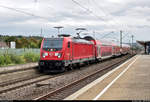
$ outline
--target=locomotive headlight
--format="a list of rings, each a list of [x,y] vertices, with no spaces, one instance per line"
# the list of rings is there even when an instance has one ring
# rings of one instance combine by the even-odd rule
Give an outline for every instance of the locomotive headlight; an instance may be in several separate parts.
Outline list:
[[[60,53],[58,53],[58,58],[61,58],[62,54]]]
[[[43,59],[44,58],[49,55],[47,54],[49,53],[43,53],[42,57],[43,55]]]
[[[55,56],[58,56],[59,54],[60,53],[55,53]]]
[[[56,56],[59,58],[61,58],[62,54],[60,53],[55,53],[55,57]]]

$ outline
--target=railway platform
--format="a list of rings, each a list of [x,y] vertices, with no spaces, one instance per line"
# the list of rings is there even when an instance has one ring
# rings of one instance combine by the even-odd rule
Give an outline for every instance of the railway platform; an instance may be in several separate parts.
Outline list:
[[[137,55],[128,60],[127,61],[116,68],[107,73],[101,77],[97,79],[71,95],[64,99],[65,100],[150,100],[150,55]]]

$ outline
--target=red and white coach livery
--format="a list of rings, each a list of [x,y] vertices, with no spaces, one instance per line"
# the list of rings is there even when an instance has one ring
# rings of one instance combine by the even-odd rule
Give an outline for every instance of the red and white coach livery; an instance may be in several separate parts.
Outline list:
[[[115,44],[111,42],[99,40],[96,40],[89,36],[82,38],[65,37],[51,38],[43,38],[41,45],[40,54],[39,69],[42,73],[42,71],[46,71],[55,72],[64,71],[68,68],[72,67],[75,64],[85,63],[94,62],[102,59],[120,55],[122,53],[122,54],[126,54],[130,48],[129,46],[123,44],[122,51],[121,53],[119,45]]]

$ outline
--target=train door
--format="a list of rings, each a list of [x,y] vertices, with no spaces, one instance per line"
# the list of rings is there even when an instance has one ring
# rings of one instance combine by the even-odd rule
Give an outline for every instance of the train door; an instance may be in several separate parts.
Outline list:
[[[69,50],[68,55],[69,53],[69,60],[71,60],[72,53],[71,52],[71,44],[72,43],[68,42],[68,46],[67,46]]]
[[[74,58],[74,51],[73,44],[75,43],[71,42],[68,42],[68,47],[70,47],[69,50],[69,60],[70,64],[69,65],[69,69],[72,69]]]
[[[116,54],[115,55],[116,50],[115,52],[115,46],[112,46],[112,55],[115,56]]]
[[[97,58],[100,59],[101,57],[101,50],[100,46],[97,46]]]
[[[71,63],[74,58],[74,49],[73,44],[75,43],[71,42],[68,42],[69,54],[69,61],[70,59]]]
[[[148,43],[148,54],[150,54],[150,43]]]

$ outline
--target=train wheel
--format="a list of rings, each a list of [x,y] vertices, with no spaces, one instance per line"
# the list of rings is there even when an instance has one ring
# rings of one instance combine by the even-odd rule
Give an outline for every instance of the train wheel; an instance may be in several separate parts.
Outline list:
[[[68,71],[67,70],[67,68],[66,67],[62,67],[62,72]]]
[[[79,70],[80,68],[80,63],[77,63],[76,66]]]
[[[70,67],[71,70],[73,70],[73,64],[71,64]]]
[[[80,69],[80,65],[81,64],[77,63],[73,65],[73,68],[76,69]]]
[[[73,65],[71,63],[70,65],[66,67],[67,72],[68,71],[73,69]]]
[[[95,62],[98,63],[100,62],[100,59],[96,59]]]
[[[85,66],[88,66],[89,65],[89,61],[85,62],[84,61]]]
[[[88,60],[87,65],[90,65],[90,62]]]

